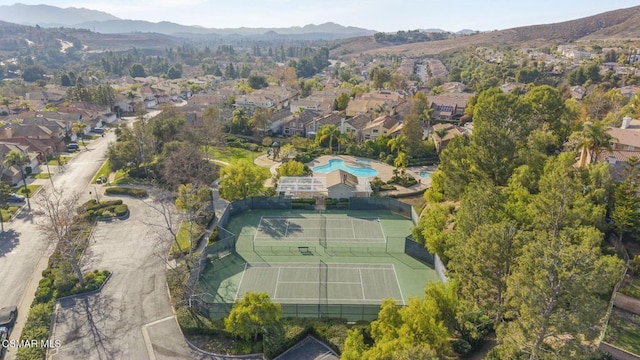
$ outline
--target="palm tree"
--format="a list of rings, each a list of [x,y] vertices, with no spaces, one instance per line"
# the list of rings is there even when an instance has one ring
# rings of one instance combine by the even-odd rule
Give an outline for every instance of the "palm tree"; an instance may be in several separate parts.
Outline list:
[[[404,174],[408,163],[405,152],[399,152],[395,160],[394,161],[394,166],[396,167],[396,171],[399,170],[401,174]]]
[[[5,156],[4,164],[9,167],[14,166],[19,168],[21,173],[22,179],[25,189],[25,193],[28,207],[29,211],[31,210],[29,198],[29,191],[26,182],[26,178],[25,178],[23,166],[30,162],[29,156],[18,151],[12,150]]]
[[[338,128],[335,125],[329,124],[321,126],[316,136],[316,143],[320,144],[329,138],[329,147],[330,151],[333,151],[333,140],[338,137],[340,133]]]
[[[76,135],[76,136],[80,137],[82,143],[85,147],[86,149],[86,145],[84,141],[84,131],[83,131],[87,126],[88,125],[82,122],[77,122],[72,125],[72,130]]]
[[[399,156],[399,154],[405,150],[406,144],[406,136],[404,135],[400,135],[388,141],[387,144],[391,151],[397,151],[397,155]]]
[[[1,102],[3,103],[1,104],[7,108],[7,114],[10,114],[11,112],[9,106],[12,102],[9,98],[3,97]]]
[[[603,150],[612,150],[611,140],[617,140],[608,133],[608,128],[601,122],[586,122],[584,128],[580,134],[580,145],[588,150],[592,163],[596,161]]]

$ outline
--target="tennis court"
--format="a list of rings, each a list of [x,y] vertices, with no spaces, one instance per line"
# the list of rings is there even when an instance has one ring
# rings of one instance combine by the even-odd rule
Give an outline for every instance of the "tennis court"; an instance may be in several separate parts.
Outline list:
[[[271,263],[247,264],[242,275],[236,296],[236,300],[240,299],[248,292],[267,292],[273,301],[285,304],[364,304],[379,305],[384,298],[394,298],[400,306],[405,304],[395,268],[393,264],[342,264],[326,263],[322,262],[316,263]]]
[[[303,241],[320,242],[354,242],[383,243],[387,241],[379,217],[335,217],[323,215],[306,214],[305,217],[298,216],[286,217],[261,217],[254,238],[254,243],[262,243],[272,241],[293,241],[298,242]]]

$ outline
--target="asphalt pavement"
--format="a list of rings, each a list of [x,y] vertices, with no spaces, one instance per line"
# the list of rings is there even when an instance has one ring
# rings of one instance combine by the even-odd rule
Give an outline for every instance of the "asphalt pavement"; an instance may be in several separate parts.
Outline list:
[[[143,201],[125,198],[132,210],[130,219],[98,224],[93,240],[83,258],[84,270],[105,269],[112,271],[113,275],[101,293],[63,301],[58,311],[51,339],[60,341],[61,347],[48,352],[49,359],[165,359],[188,358],[189,351],[177,324],[169,300],[164,272],[168,243],[160,236],[158,227],[152,224],[160,218]],[[5,230],[0,236],[0,307],[16,305],[20,311],[10,339],[17,340],[24,326],[37,286],[54,246],[36,227],[38,203],[31,200],[32,212],[27,211],[25,206],[16,218],[3,226]],[[78,193],[82,203],[103,193],[104,187],[100,185],[91,185],[90,181],[103,163],[109,143],[116,140],[112,131],[88,143],[86,147],[82,147],[64,167],[49,166],[53,179],[28,180],[49,191],[53,188],[67,196]],[[7,348],[5,359],[15,359],[17,348]]]

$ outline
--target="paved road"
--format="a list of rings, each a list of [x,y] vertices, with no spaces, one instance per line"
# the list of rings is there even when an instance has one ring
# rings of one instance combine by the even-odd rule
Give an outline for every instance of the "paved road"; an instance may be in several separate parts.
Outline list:
[[[97,294],[63,301],[57,315],[53,337],[64,345],[53,354],[52,359],[190,359],[189,350],[181,335],[168,298],[165,275],[166,264],[165,259],[170,243],[160,214],[149,207],[145,201],[123,198],[130,208],[131,214],[128,219],[98,224],[92,241],[83,261],[85,271],[96,269],[110,269],[113,274],[106,286]]]
[[[0,237],[0,307],[18,305],[19,309],[19,314],[17,322],[11,335],[11,339],[17,339],[21,332],[38,283],[41,277],[41,272],[46,266],[47,259],[52,249],[51,243],[36,228],[35,224],[38,220],[33,218],[26,210],[26,205],[20,216],[5,226],[5,231]],[[88,184],[103,162],[103,158],[109,141],[115,141],[115,135],[107,134],[104,138],[100,138],[89,143],[87,150],[83,147],[65,167],[65,171],[55,175],[53,179],[53,185],[57,189],[64,189],[64,193],[80,192],[82,199],[88,199],[89,188]],[[50,189],[52,185],[50,180],[39,180],[35,183],[42,184],[44,188]],[[7,349],[6,359],[13,359],[16,353],[15,349]],[[32,208],[36,211],[38,206],[35,201],[31,201]],[[56,172],[56,167],[50,167],[52,172]]]

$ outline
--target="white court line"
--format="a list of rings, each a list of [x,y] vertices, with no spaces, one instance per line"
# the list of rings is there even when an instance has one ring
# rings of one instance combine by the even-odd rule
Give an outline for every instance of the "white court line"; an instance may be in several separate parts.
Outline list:
[[[384,231],[383,227],[382,227],[380,218],[378,218],[378,224],[380,228],[382,235],[382,239],[386,242],[388,242],[388,239],[387,239],[385,234]]]
[[[361,270],[359,267],[358,271],[360,279],[360,283],[362,291],[362,299],[365,300],[366,298],[364,290],[364,285],[362,279],[362,275]]]
[[[356,269],[367,270],[375,269],[382,270],[393,270],[392,266],[394,265],[392,264],[383,264],[385,265],[389,265],[389,267],[365,267],[367,266],[359,267],[336,266],[331,266],[331,264],[328,264],[330,269],[343,269],[358,270]],[[314,267],[312,263],[311,266],[270,266],[271,268],[294,269],[313,269]],[[275,265],[275,262],[274,264],[271,265]],[[258,268],[258,266],[255,267]],[[345,265],[347,264],[342,264]]]
[[[403,306],[404,305],[406,305],[403,294],[402,293],[402,288],[400,284],[398,279],[396,269],[395,271],[395,266],[394,264],[390,264],[392,265],[394,274],[396,279],[397,285],[399,289],[401,296]]]
[[[280,284],[317,284],[317,282],[313,281],[279,281]],[[331,284],[349,284],[347,285],[361,284],[361,282],[330,282],[328,281],[324,283]]]
[[[255,244],[257,236],[257,235],[260,231],[263,218],[262,216],[261,216],[256,232],[254,233],[253,242]]]
[[[355,221],[351,220],[351,226],[353,237],[353,239],[356,239],[355,229],[354,222]]]
[[[278,267],[278,270],[276,282],[274,292],[274,298],[277,298],[277,293],[278,285],[280,281],[279,282],[280,273],[282,268]]]
[[[360,302],[355,304],[360,304],[361,301],[370,302],[375,305],[381,305],[377,303],[379,302],[385,299],[386,298],[372,299],[366,299],[354,298],[346,299],[332,298],[327,299],[330,301],[358,301]],[[293,302],[302,300],[305,301],[310,301],[312,305],[316,305],[318,300],[317,296],[312,298],[274,298],[271,300],[286,301],[291,301]],[[315,302],[312,301],[317,301]]]
[[[288,230],[289,224],[288,220],[286,223],[285,234],[284,236],[287,237]]]
[[[241,285],[243,281],[243,279],[247,269],[248,263],[245,263],[244,269],[242,274],[241,277],[239,284],[238,282],[238,287],[234,300],[234,302],[237,301]]]

